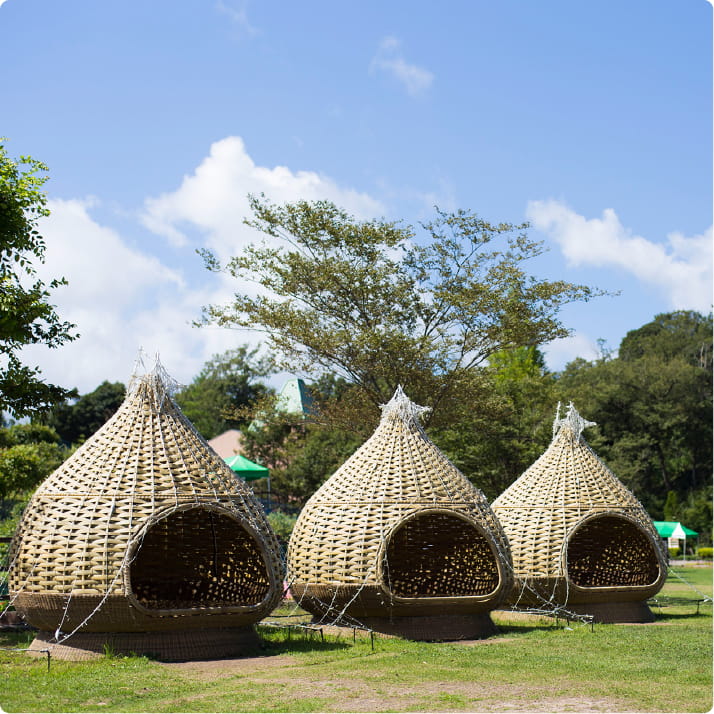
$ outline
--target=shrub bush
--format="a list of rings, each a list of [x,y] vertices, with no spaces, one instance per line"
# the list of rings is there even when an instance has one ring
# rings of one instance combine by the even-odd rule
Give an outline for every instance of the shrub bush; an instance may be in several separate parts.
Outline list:
[[[274,510],[269,513],[267,518],[281,546],[285,549],[298,516],[287,514],[278,510]]]
[[[680,554],[680,548],[676,547],[672,547],[668,549],[670,558],[677,558]]]
[[[702,559],[712,560],[714,553],[714,548],[710,547],[701,547],[697,549],[697,556]]]

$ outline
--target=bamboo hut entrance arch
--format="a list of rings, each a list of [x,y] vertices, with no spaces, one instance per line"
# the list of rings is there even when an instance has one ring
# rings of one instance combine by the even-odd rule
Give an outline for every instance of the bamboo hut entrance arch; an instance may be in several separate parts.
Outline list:
[[[488,597],[497,589],[501,580],[498,558],[490,541],[476,523],[452,511],[432,509],[418,512],[400,522],[386,538],[380,563],[381,569],[378,577],[387,593],[397,599],[418,598]]]
[[[656,584],[660,577],[660,566],[655,543],[635,522],[618,514],[611,513],[603,515],[593,515],[577,525],[567,542],[566,565],[569,580],[574,586],[585,589],[619,587],[650,587]]]
[[[142,536],[130,546],[128,592],[137,607],[155,615],[168,614],[200,609],[204,611],[218,608],[222,611],[245,610],[260,606],[270,592],[271,583],[264,553],[255,534],[230,511],[211,504],[192,505],[156,517],[142,532]]]

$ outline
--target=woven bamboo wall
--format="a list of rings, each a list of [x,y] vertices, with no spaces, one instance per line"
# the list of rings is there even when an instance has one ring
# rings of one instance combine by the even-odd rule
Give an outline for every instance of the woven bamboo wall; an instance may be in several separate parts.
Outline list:
[[[23,516],[11,548],[9,582],[14,604],[39,629],[69,632],[80,626],[85,632],[121,632],[231,626],[256,622],[273,609],[282,595],[282,569],[278,545],[261,507],[248,489],[202,439],[171,398],[163,373],[155,372],[138,379],[115,415],[38,488]]]
[[[651,519],[637,499],[596,455],[582,437],[582,429],[591,424],[582,420],[572,406],[564,420],[556,419],[555,436],[549,447],[531,467],[493,502],[492,507],[503,526],[510,543],[516,582],[508,602],[529,606],[542,604],[543,597],[564,604],[645,600],[662,588],[666,574],[666,561]]]
[[[316,615],[333,617],[343,612],[353,617],[485,612],[495,608],[509,590],[512,583],[507,543],[501,528],[482,493],[467,480],[430,441],[418,422],[418,409],[399,391],[383,411],[382,420],[374,433],[310,499],[299,516],[288,546],[288,579],[297,598]]]

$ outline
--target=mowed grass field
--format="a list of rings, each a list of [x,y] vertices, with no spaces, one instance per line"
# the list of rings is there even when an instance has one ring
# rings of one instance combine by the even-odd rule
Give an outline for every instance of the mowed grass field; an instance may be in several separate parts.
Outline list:
[[[0,706],[7,712],[396,712],[494,711],[708,712],[712,707],[712,603],[696,604],[698,594],[678,578],[677,574],[707,596],[712,596],[712,567],[675,567],[662,593],[662,608],[654,607],[656,622],[644,625],[585,625],[534,617],[514,619],[506,613],[493,613],[501,633],[486,640],[461,643],[417,643],[358,632],[354,641],[352,631],[324,632],[324,642],[318,634],[261,627],[262,648],[240,659],[162,664],[144,657],[104,657],[96,661],[73,663],[52,660],[49,673],[46,660],[32,658],[22,652],[0,651]],[[12,633],[0,636],[2,647],[23,647],[32,635]],[[685,603],[666,598],[687,598]]]

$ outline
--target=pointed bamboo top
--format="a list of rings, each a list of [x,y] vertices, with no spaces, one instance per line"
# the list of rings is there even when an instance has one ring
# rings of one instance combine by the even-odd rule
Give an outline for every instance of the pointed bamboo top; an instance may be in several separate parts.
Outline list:
[[[553,425],[553,439],[557,437],[561,430],[567,428],[571,430],[578,440],[580,439],[584,429],[596,425],[596,422],[588,421],[581,416],[575,408],[572,402],[569,403],[567,412],[565,417],[561,419],[560,416],[561,403],[559,402],[557,406],[556,415]]]

